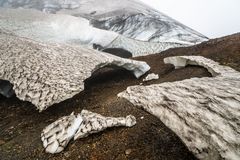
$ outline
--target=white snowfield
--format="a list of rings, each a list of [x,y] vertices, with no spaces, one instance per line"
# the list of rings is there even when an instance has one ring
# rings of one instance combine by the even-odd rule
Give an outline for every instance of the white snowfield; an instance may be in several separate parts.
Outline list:
[[[208,39],[206,37],[199,33],[182,24],[158,11],[136,0],[5,0],[0,2],[0,6],[7,8],[30,8],[39,10],[48,13],[66,14],[71,15],[78,17],[83,17],[88,19],[94,27],[111,31],[118,33],[126,37],[134,39],[143,41],[156,42],[172,42],[179,43],[177,42],[190,43],[199,43]]]
[[[220,65],[218,63],[200,56],[180,56],[178,57],[171,57],[164,59],[164,62],[173,64],[177,68],[184,67],[187,65],[196,65],[204,67],[211,73],[213,77],[197,78],[193,78],[181,81],[158,84],[147,86],[136,86],[128,87],[126,91],[122,92],[118,96],[126,99],[136,106],[140,107],[159,118],[162,122],[177,134],[191,151],[195,154],[197,158],[205,160],[207,159],[216,160],[221,159],[236,160],[240,160],[240,72],[237,71],[229,67]]]
[[[74,17],[69,15],[51,14],[42,13],[42,12],[34,10],[18,9],[19,10],[11,9],[0,9],[0,29],[8,30],[14,33],[19,36],[25,37],[36,40],[46,42],[54,42],[66,44],[84,45],[84,46],[89,48],[93,48],[93,43],[101,46],[104,48],[121,48],[131,52],[134,57],[157,53],[159,53],[167,49],[174,47],[179,47],[188,46],[191,44],[184,44],[180,43],[168,42],[153,43],[140,41],[124,37],[114,32],[110,31],[103,30],[92,27],[87,19]]]
[[[0,30],[0,80],[4,80],[8,81],[13,85],[13,89],[17,97],[22,100],[31,102],[33,104],[41,111],[52,105],[73,97],[75,95],[84,90],[84,81],[92,75],[92,73],[101,68],[107,66],[117,66],[130,71],[138,78],[149,70],[151,68],[144,62],[125,59],[104,53],[78,46],[58,44],[42,43],[28,39],[19,37],[12,34]]]
[[[76,115],[73,112],[71,115],[62,117],[45,128],[44,129],[41,134],[41,139],[46,152],[54,154],[62,152],[71,139],[78,140],[76,139],[84,138],[91,134],[100,132],[110,127],[116,127],[120,126],[131,127],[135,125],[136,123],[136,119],[133,115],[129,115],[126,117],[105,117],[99,114],[91,112],[83,109],[81,113]]]

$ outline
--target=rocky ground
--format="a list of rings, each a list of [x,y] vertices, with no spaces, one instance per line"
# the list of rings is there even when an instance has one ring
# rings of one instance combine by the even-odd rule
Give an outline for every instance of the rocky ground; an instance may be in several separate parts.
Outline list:
[[[102,69],[96,73],[89,79],[85,83],[86,87],[85,91],[71,99],[51,107],[42,113],[38,113],[33,105],[27,102],[23,102],[14,97],[9,99],[0,96],[0,160],[11,159],[54,159],[58,160],[67,159],[88,159],[92,160],[99,159],[117,159],[121,160],[128,159],[185,159],[195,159],[178,137],[170,130],[161,123],[158,119],[142,110],[135,107],[126,101],[122,99],[117,98],[117,93],[121,92],[131,85],[142,83],[142,79],[137,80],[128,72],[124,70],[120,70],[114,71],[110,69]],[[58,118],[69,114],[73,111],[79,113],[83,108],[108,116],[125,116],[132,113],[137,119],[137,125],[131,128],[112,128],[105,131],[70,143],[64,152],[56,155],[51,155],[44,152],[40,138],[40,134],[43,128]],[[176,81],[194,77],[198,77],[211,76],[204,68],[191,66],[178,70],[174,70],[172,66],[163,64],[163,58],[170,56],[183,55],[201,55],[219,62],[224,65],[228,65],[240,72],[240,34],[236,34],[228,37],[208,41],[196,46],[181,48],[171,49],[159,54],[135,58],[135,59],[146,61],[152,68],[150,72],[158,73],[161,79],[143,83],[149,84]]]

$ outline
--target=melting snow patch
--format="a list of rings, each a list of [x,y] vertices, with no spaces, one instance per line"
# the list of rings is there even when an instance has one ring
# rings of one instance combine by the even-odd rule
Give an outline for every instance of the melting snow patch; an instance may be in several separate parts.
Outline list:
[[[58,103],[70,98],[84,90],[84,81],[91,76],[94,71],[106,66],[115,66],[123,68],[132,72],[137,79],[151,68],[144,62],[120,58],[106,53],[104,53],[78,46],[74,46],[59,44],[47,44],[34,41],[29,39],[21,38],[9,33],[4,32],[0,30],[0,80],[8,81],[13,85],[13,89],[17,97],[22,100],[31,102],[33,104],[41,111],[46,109],[53,104]],[[0,91],[6,95],[8,90],[2,88]]]
[[[159,79],[159,75],[158,74],[150,73],[152,74],[148,74],[146,77],[146,78],[143,79],[144,82],[148,81],[155,80]]]
[[[134,86],[128,87],[126,91],[118,94],[118,96],[126,99],[136,106],[140,107],[159,118],[163,123],[177,134],[198,159],[210,159],[214,160],[221,159],[236,160],[240,159],[240,151],[239,153],[240,140],[240,73],[237,71],[229,67],[220,65],[218,63],[206,58],[199,56],[179,56],[177,57],[164,58],[164,62],[173,64],[177,68],[184,67],[187,65],[196,65],[204,67],[211,73],[213,77],[194,78],[188,79],[182,81],[170,82],[146,86]]]
[[[134,116],[130,115],[126,117],[117,117],[119,118],[111,117],[105,117],[99,114],[91,112],[86,110],[82,110],[81,114],[74,115],[74,113],[70,114],[72,115],[62,117],[48,126],[42,131],[41,135],[41,139],[46,152],[54,154],[54,153],[58,153],[64,150],[65,146],[66,147],[70,140],[74,139],[74,140],[86,137],[91,134],[100,132],[110,127],[116,127],[120,126],[131,127],[135,125],[136,123],[136,119]]]

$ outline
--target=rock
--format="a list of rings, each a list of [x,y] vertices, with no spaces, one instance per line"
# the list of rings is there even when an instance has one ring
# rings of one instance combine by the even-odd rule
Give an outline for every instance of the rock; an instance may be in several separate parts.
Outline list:
[[[79,46],[74,46],[61,44],[50,44],[42,43],[32,40],[18,37],[11,33],[7,33],[0,30],[0,80],[8,81],[13,85],[13,89],[17,97],[22,100],[31,102],[33,104],[41,111],[56,103],[58,103],[70,98],[84,90],[84,81],[88,78],[97,70],[107,66],[115,66],[127,69],[133,73],[138,78],[149,70],[151,68],[144,62],[124,59],[115,56]],[[1,93],[7,93],[2,91],[0,88]]]
[[[126,155],[130,155],[132,151],[131,149],[127,149],[125,152]]]
[[[155,80],[159,79],[159,75],[158,74],[150,73],[152,74],[148,74],[146,77],[146,78],[143,79],[144,82],[148,81]]]
[[[91,112],[86,110],[82,110],[81,114],[74,115],[74,113],[68,116],[62,117],[48,126],[44,129],[41,135],[41,139],[46,152],[54,154],[54,153],[58,153],[64,150],[65,146],[66,147],[70,140],[74,138],[74,140],[86,137],[91,134],[103,131],[107,128],[120,126],[131,127],[135,125],[136,123],[136,119],[134,116],[130,115],[125,118],[123,117],[113,118],[115,117],[105,117],[99,114]]]
[[[186,145],[195,155],[198,159],[212,159],[210,160],[224,159],[235,160],[240,159],[240,73],[237,71],[229,67],[220,65],[218,63],[200,56],[181,56],[177,57],[171,57],[164,59],[164,63],[171,63],[177,68],[185,67],[187,65],[196,65],[204,67],[211,73],[213,77],[195,78],[188,79],[181,81],[151,85],[149,86],[136,86],[128,87],[126,91],[122,92],[118,96],[127,99],[133,104],[142,108],[159,118],[161,121],[178,135]]]

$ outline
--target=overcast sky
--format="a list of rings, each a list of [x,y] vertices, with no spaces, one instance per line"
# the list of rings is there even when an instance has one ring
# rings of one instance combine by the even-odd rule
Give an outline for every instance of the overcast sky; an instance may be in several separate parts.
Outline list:
[[[203,34],[211,38],[220,37],[226,35],[232,34],[240,31],[240,0],[140,0],[145,3],[162,12],[182,23]]]

